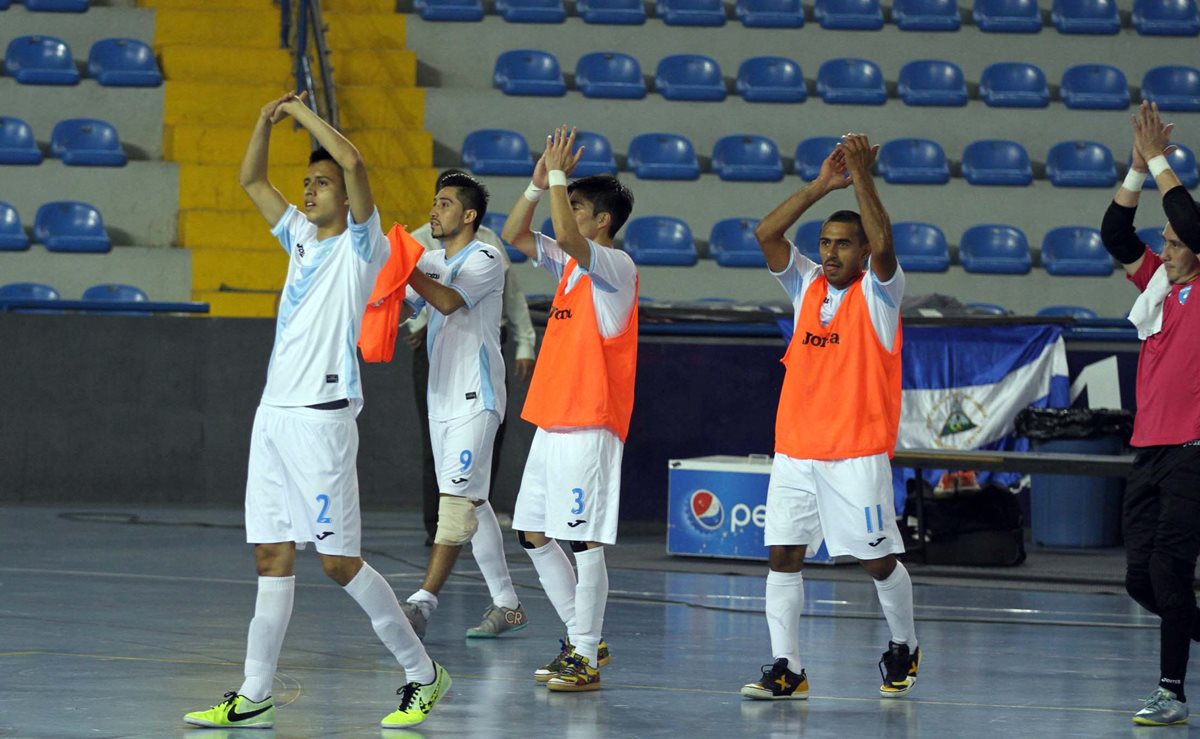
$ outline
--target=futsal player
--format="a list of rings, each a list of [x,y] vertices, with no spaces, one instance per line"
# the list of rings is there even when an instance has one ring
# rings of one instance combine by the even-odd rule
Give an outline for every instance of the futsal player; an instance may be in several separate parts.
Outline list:
[[[468,541],[493,598],[481,625],[467,635],[494,636],[526,627],[528,621],[514,590],[504,554],[503,537],[489,500],[494,440],[506,408],[505,367],[499,340],[506,266],[500,250],[475,238],[488,207],[487,188],[467,173],[458,172],[441,177],[430,214],[430,233],[443,247],[424,252],[410,280],[406,300],[415,313],[429,305],[430,314],[427,332],[429,375],[427,395],[430,437],[440,493],[437,526],[424,581],[403,607],[417,634],[423,638],[428,622],[438,604],[438,594],[454,566],[463,545]]]
[[[883,681],[878,693],[885,699],[905,695],[915,686],[921,656],[915,632],[911,579],[895,555],[904,551],[895,516],[889,458],[897,439],[901,399],[901,330],[899,310],[906,280],[893,249],[890,220],[869,173],[878,147],[872,147],[865,135],[847,134],[824,162],[816,179],[781,203],[758,224],[755,234],[770,270],[786,290],[794,308],[794,334],[783,360],[786,370],[777,414],[775,453],[768,489],[764,539],[770,553],[765,608],[774,662],[763,667],[761,678],[742,687],[741,694],[750,699],[804,699],[808,693],[808,679],[801,661],[799,629],[804,600],[802,569],[807,548],[819,546],[823,535],[830,556],[854,556],[873,579],[892,637],[879,663]],[[820,265],[812,261],[784,236],[786,231],[827,194],[853,185],[859,211],[837,210],[823,224],[819,238]]]
[[[249,624],[243,683],[213,708],[186,714],[186,723],[208,727],[271,728],[276,714],[271,686],[293,606],[295,550],[314,543],[324,571],[364,609],[377,634],[406,673],[398,708],[381,720],[384,729],[421,723],[452,684],[447,671],[430,659],[402,611],[391,586],[360,556],[361,530],[356,462],[358,443],[356,416],[364,404],[355,349],[361,320],[377,275],[390,254],[359,150],[306,106],[304,98],[290,93],[263,106],[241,166],[240,183],[290,257],[266,384],[253,425],[245,503],[247,541],[255,546],[258,586],[254,617]],[[304,183],[303,211],[287,203],[266,175],[271,126],[290,116],[303,126],[322,147],[312,153]]]
[[[619,506],[621,460],[633,405],[638,333],[638,271],[629,255],[613,247],[613,239],[633,209],[633,194],[614,177],[605,174],[567,182],[583,151],[574,149],[575,129],[556,128],[536,166],[531,184],[513,207],[503,230],[503,238],[553,274],[558,284],[522,417],[537,426],[516,503],[513,525],[520,542],[531,557],[545,591],[568,632],[557,658],[534,672],[535,679],[556,691],[588,691],[600,688],[599,667],[608,661],[607,646],[600,640],[609,586],[603,546],[615,544]],[[547,195],[557,240],[529,229],[536,205]],[[568,541],[578,569],[577,577],[558,541]]]

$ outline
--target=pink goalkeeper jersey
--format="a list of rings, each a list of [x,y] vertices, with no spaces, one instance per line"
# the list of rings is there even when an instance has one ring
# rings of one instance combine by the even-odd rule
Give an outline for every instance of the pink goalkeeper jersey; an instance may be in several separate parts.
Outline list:
[[[1172,285],[1163,305],[1162,330],[1144,341],[1139,355],[1136,383],[1137,408],[1131,445],[1137,447],[1182,444],[1200,438],[1200,278],[1187,284]],[[1143,291],[1163,261],[1147,248],[1141,268],[1127,278]]]

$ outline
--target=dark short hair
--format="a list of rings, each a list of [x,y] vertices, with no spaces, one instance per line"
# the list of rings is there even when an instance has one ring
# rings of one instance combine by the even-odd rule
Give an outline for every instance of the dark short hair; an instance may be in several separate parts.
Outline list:
[[[864,242],[868,241],[860,214],[854,211],[848,210],[839,210],[830,215],[826,220],[825,223],[835,222],[840,223],[851,223],[855,225],[858,231],[860,240]]]
[[[319,146],[311,152],[308,163],[311,165],[321,161],[330,161],[337,165],[337,162],[327,149]]]
[[[449,170],[438,176],[438,191],[447,187],[455,188],[456,198],[465,210],[475,210],[477,214],[476,218],[472,225],[476,232],[480,226],[487,211],[489,196],[487,189],[479,180],[460,170]]]
[[[602,174],[576,179],[568,187],[568,194],[578,194],[592,206],[594,214],[606,213],[610,214],[611,224],[608,230],[608,237],[612,239],[628,219],[633,209],[634,199],[632,192],[614,176],[607,174]]]
[[[451,168],[441,172],[437,177],[435,187],[435,194],[445,187],[445,180],[456,175],[465,175],[469,177],[470,175],[464,170],[456,168]]]

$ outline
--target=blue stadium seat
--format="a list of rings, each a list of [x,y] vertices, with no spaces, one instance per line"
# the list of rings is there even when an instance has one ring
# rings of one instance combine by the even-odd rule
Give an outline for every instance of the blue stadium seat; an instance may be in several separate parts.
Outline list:
[[[80,76],[75,64],[70,48],[60,39],[48,36],[20,36],[11,40],[7,48],[5,59],[5,72],[22,84],[53,85],[74,85],[79,82]]]
[[[24,231],[17,210],[9,203],[0,201],[0,251],[21,251],[29,248],[29,240]]]
[[[1122,110],[1127,108],[1131,102],[1127,80],[1123,72],[1115,66],[1103,64],[1083,64],[1070,67],[1064,71],[1060,87],[1060,96],[1067,108],[1080,109],[1105,109]]]
[[[1191,189],[1200,184],[1200,174],[1197,170],[1197,160],[1192,150],[1182,144],[1174,144],[1177,148],[1167,155],[1167,160],[1173,171],[1186,188]],[[1143,188],[1158,189],[1154,177],[1147,177]]]
[[[715,143],[712,154],[712,166],[714,171],[722,180],[733,181],[780,181],[783,177],[783,164],[777,147],[773,141],[765,136],[735,134],[722,137]]]
[[[1060,187],[1109,187],[1116,183],[1117,177],[1114,159],[1110,150],[1101,143],[1088,141],[1067,141],[1054,145],[1047,154],[1046,165],[1046,175],[1053,185]]]
[[[824,29],[841,30],[877,30],[883,27],[883,15],[879,0],[816,0],[814,8],[814,17]]]
[[[692,54],[678,54],[663,58],[656,67],[655,84],[657,91],[669,100],[722,101],[727,96],[724,81],[719,65],[716,60],[708,56]]]
[[[1043,266],[1049,274],[1057,276],[1107,276],[1113,272],[1113,259],[1105,249],[1098,229],[1082,226],[1065,226],[1052,229],[1045,234],[1041,248],[1041,260]]]
[[[964,106],[967,100],[967,90],[964,75],[960,67],[952,62],[936,60],[917,60],[905,64],[901,69],[898,79],[897,92],[905,104],[915,106]]]
[[[60,296],[57,290],[47,285],[39,283],[11,283],[0,286],[0,300],[59,300]]]
[[[1136,230],[1136,233],[1139,239],[1155,253],[1161,255],[1165,240],[1162,232],[1164,227],[1149,227]]]
[[[715,223],[709,235],[709,253],[716,261],[718,265],[725,267],[766,267],[766,262],[754,234],[754,229],[758,222],[756,219],[740,218],[728,218]]]
[[[738,0],[735,7],[735,11],[738,18],[744,27],[767,28],[798,28],[804,26],[804,13],[803,8],[799,0]]]
[[[697,180],[700,174],[699,165],[692,142],[685,136],[667,133],[646,133],[635,136],[628,147],[627,158],[627,165],[640,179]]]
[[[1138,35],[1195,36],[1200,34],[1200,15],[1196,0],[1134,0],[1132,15],[1132,21]]]
[[[573,173],[573,177],[583,177],[601,174],[616,174],[618,169],[613,150],[609,140],[601,134],[582,131],[578,131],[576,139],[576,147],[584,147],[584,153]]]
[[[1142,80],[1142,99],[1157,104],[1162,111],[1190,112],[1200,112],[1200,68],[1178,65],[1166,65],[1152,68],[1145,73]]]
[[[576,7],[577,12],[585,23],[594,24],[625,25],[640,25],[645,23],[646,19],[645,7],[642,0],[577,0]]]
[[[51,156],[62,160],[64,164],[71,166],[102,166],[119,167],[127,164],[127,157],[122,148],[117,131],[110,123],[95,119],[69,119],[57,123],[52,132],[49,151]]]
[[[1079,320],[1096,319],[1099,315],[1094,311],[1083,306],[1065,305],[1053,305],[1044,307],[1038,310],[1036,314],[1039,317],[1067,317]]]
[[[723,26],[726,21],[725,9],[722,0],[656,0],[656,16],[667,25],[678,26]]]
[[[539,232],[552,239],[556,238],[555,230],[553,226],[552,217],[547,217],[543,222]]]
[[[966,305],[972,312],[985,315],[1008,316],[1012,314],[1010,310],[1000,305],[992,303],[974,302],[969,302]]]
[[[496,12],[502,16],[506,22],[521,23],[563,23],[566,18],[566,10],[561,0],[495,0]]]
[[[1009,225],[991,224],[983,224],[969,227],[961,237],[959,247],[959,259],[965,271],[969,273],[998,274],[1025,274],[1030,271],[1032,262],[1027,238],[1020,229]]]
[[[497,235],[501,234],[507,218],[507,214],[490,211],[485,214],[482,225],[494,231]],[[501,239],[510,262],[515,264],[526,262],[528,259],[527,255]]]
[[[0,0],[0,10],[7,10],[11,3],[11,0]]]
[[[414,0],[414,8],[422,19],[428,21],[443,21],[474,22],[483,21],[484,11],[481,0]]]
[[[975,24],[984,32],[1014,33],[1035,33],[1041,31],[1041,19],[1036,0],[975,0],[972,13]]]
[[[982,185],[1026,186],[1032,183],[1033,176],[1030,158],[1022,145],[1014,141],[1000,140],[978,140],[969,144],[964,150],[961,167],[962,173],[970,185]]]
[[[620,52],[599,51],[589,53],[580,58],[575,70],[575,85],[585,97],[604,98],[640,99],[645,97],[647,90],[641,67],[637,59],[631,55]]]
[[[0,116],[0,164],[9,165],[33,165],[40,164],[44,156],[38,146],[31,128],[28,123],[21,119],[4,116]]]
[[[1051,13],[1052,22],[1060,33],[1075,34],[1111,35],[1120,32],[1120,18],[1115,0],[1054,0]]]
[[[908,272],[946,272],[949,268],[949,251],[945,236],[941,229],[931,224],[918,222],[900,222],[892,225],[893,239],[897,258],[904,270]]]
[[[64,252],[108,253],[111,249],[111,242],[106,232],[100,212],[94,207],[86,203],[75,201],[57,201],[44,204],[36,212],[33,230],[33,241],[44,245],[48,251]]]
[[[799,224],[794,232],[792,241],[802,254],[817,263],[821,263],[819,244],[820,234],[824,222],[820,220],[811,220]]]
[[[626,227],[626,232],[623,247],[637,265],[691,266],[696,264],[698,257],[691,231],[685,222],[676,218],[665,216],[645,216],[631,219]]]
[[[497,57],[494,67],[493,78],[493,86],[508,95],[547,96],[562,96],[566,94],[566,86],[557,57],[549,52],[530,49],[518,49],[504,52]]]
[[[24,0],[26,10],[37,12],[65,12],[80,13],[85,12],[89,9],[90,0]]]
[[[463,144],[462,155],[464,162],[475,175],[499,175],[528,176],[532,174],[534,165],[528,144],[520,133],[502,129],[481,129],[468,134]]]
[[[989,107],[1016,107],[1039,108],[1046,107],[1049,102],[1049,90],[1044,72],[1036,65],[1017,62],[1002,62],[986,66],[981,76],[979,95]]]
[[[825,159],[829,156],[840,142],[839,137],[825,136],[818,136],[802,140],[797,146],[794,159],[796,173],[803,179],[807,181],[815,180]]]
[[[744,99],[751,102],[773,102],[796,103],[805,101],[807,96],[801,66],[789,58],[772,56],[760,56],[747,59],[740,64],[736,81],[736,88],[739,95]]]
[[[878,154],[877,164],[880,175],[890,184],[946,184],[949,180],[949,166],[942,146],[931,140],[918,138],[903,138],[889,141],[883,144]]]
[[[824,102],[834,104],[861,104],[882,105],[886,100],[887,95],[884,79],[880,68],[873,62],[861,59],[841,58],[828,60],[820,66],[817,78],[817,90]]]
[[[92,45],[88,58],[88,76],[103,86],[142,87],[156,87],[162,84],[163,79],[152,50],[147,44],[138,40],[122,38],[111,38],[98,41]]]
[[[961,18],[956,0],[894,0],[892,7],[892,20],[902,31],[958,31],[961,26]]]
[[[122,284],[97,284],[86,289],[82,295],[82,300],[101,301],[130,302],[148,302],[148,296],[143,290],[135,286]]]

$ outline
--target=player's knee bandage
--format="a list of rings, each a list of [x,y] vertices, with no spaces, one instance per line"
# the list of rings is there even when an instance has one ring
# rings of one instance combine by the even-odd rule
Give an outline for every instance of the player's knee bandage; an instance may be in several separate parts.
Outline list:
[[[522,547],[528,549],[536,549],[535,545],[527,539],[525,531],[519,531],[518,529],[517,534],[518,540]]]
[[[572,551],[576,553],[587,551],[588,547],[587,542],[571,541],[569,544]]]
[[[456,496],[441,496],[439,501],[438,524],[434,542],[443,545],[458,546],[470,541],[478,527],[478,520],[475,514],[473,503],[468,499]]]

